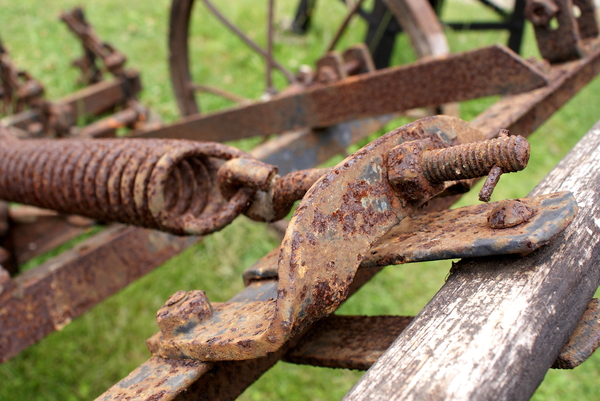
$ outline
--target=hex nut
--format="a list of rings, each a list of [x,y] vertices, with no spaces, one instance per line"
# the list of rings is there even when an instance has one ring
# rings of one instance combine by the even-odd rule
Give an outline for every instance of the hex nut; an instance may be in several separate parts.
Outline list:
[[[156,319],[163,336],[168,337],[173,337],[178,334],[188,332],[196,326],[206,320],[211,318],[213,313],[212,307],[204,291],[193,290],[187,293],[183,291],[179,291],[172,296],[167,301],[156,314]]]
[[[409,202],[417,202],[425,199],[429,199],[441,192],[444,188],[444,183],[439,183],[433,184],[426,179],[421,166],[421,156],[425,151],[437,148],[430,140],[416,140],[403,143],[395,147],[388,152],[388,178],[390,183],[403,199]]]

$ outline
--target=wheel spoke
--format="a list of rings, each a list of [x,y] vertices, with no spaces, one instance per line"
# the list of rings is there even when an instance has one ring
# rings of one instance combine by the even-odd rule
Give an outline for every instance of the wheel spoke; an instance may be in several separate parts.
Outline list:
[[[202,0],[208,9],[225,25],[234,33],[256,52],[262,56],[266,59],[268,59],[268,55],[267,52],[246,35],[233,24],[225,18],[225,16],[216,9],[210,0]],[[293,74],[274,59],[272,57],[272,66],[276,68],[282,72],[290,84],[296,81]]]
[[[351,6],[350,6],[349,10],[344,20],[338,29],[335,36],[330,44],[327,49],[328,52],[333,50],[341,37],[343,33],[346,29],[351,19],[361,6],[364,0],[358,0]]]
[[[208,93],[214,94],[237,103],[250,103],[251,100],[238,95],[220,88],[208,85],[194,83],[190,83],[190,86],[193,90]]]
[[[267,41],[267,46],[266,69],[266,92],[269,94],[275,94],[276,92],[273,86],[272,78],[273,56],[273,30],[274,8],[274,0],[268,0],[268,18]]]

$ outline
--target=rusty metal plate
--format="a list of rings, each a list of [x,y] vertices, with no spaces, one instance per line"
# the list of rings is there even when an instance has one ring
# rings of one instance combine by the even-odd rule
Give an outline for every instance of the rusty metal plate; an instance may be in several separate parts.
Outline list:
[[[270,102],[260,102],[211,114],[186,117],[182,121],[152,132],[140,134],[139,137],[166,138],[178,138],[220,142],[249,137],[280,133],[302,128],[324,127],[350,120],[393,113],[420,107],[424,107],[500,94],[519,93],[544,86],[547,82],[542,73],[509,50],[501,46],[491,46],[478,50],[421,61],[410,65],[386,69],[349,78],[333,84],[308,89],[302,93],[276,96]]]
[[[568,191],[530,198],[522,198],[517,201],[537,211],[531,219],[519,225],[501,229],[494,229],[489,226],[488,218],[491,212],[505,201],[474,205],[456,209],[408,216],[384,235],[376,242],[360,264],[360,268],[369,268],[415,262],[508,254],[527,254],[544,245],[568,226],[578,211],[576,200]],[[277,278],[277,260],[278,252],[274,250],[246,270],[242,275],[246,284],[260,280]]]
[[[518,199],[518,202],[529,207],[535,211],[533,216],[530,220],[508,228],[491,228],[488,218],[493,210],[507,201],[476,205],[445,211],[410,216],[394,227],[372,247],[368,256],[360,267],[385,266],[413,262],[509,254],[527,254],[544,245],[561,232],[571,223],[578,210],[577,203],[571,192],[561,192],[534,197]]]

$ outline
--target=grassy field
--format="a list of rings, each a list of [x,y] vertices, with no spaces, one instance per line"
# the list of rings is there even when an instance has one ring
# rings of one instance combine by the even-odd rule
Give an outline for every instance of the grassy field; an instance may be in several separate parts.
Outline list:
[[[278,240],[262,225],[242,218],[221,232],[210,236],[202,243],[184,252],[66,326],[0,367],[0,400],[76,400],[96,397],[149,357],[144,341],[156,331],[155,313],[168,297],[178,290],[203,289],[213,302],[224,301],[243,288],[240,273],[276,245]],[[150,2],[106,0],[85,4],[87,16],[101,37],[113,44],[129,57],[129,66],[140,69],[144,88],[141,101],[163,116],[165,121],[175,121],[178,115],[169,82],[166,41],[169,1],[165,0]],[[76,0],[18,1],[0,0],[0,35],[17,66],[26,69],[45,84],[49,98],[58,98],[77,89],[75,83],[78,73],[68,63],[80,53],[80,46],[57,18],[61,11],[78,4]],[[264,89],[263,62],[198,6],[193,17],[193,68],[198,81],[225,88],[251,98],[258,98]],[[600,81],[597,79],[531,137],[533,151],[530,166],[523,172],[502,178],[493,200],[526,195],[600,117]],[[423,307],[443,283],[450,266],[448,261],[387,268],[344,305],[338,313],[371,315],[386,314],[414,315]],[[306,367],[279,363],[241,396],[242,400],[339,400],[361,376],[360,372]],[[323,52],[343,14],[340,2],[321,0],[311,34],[303,38],[286,32],[296,1],[278,1],[276,57],[292,70],[315,61]],[[590,400],[600,398],[600,355],[596,355],[575,371],[551,371],[534,396],[534,400]],[[264,3],[253,0],[229,0],[225,12],[259,43],[264,43]],[[504,33],[447,33],[452,51],[457,52],[507,40]],[[470,3],[454,0],[447,5],[444,16],[452,21],[474,15],[479,19],[492,17],[487,11]],[[495,99],[482,99],[461,104],[461,116],[468,121],[490,105]],[[341,46],[359,42],[365,33],[365,25],[355,20]],[[405,63],[415,58],[403,37],[398,44],[393,63]],[[214,110],[231,104],[214,96],[202,95],[201,106],[204,111]],[[526,57],[538,56],[530,26],[523,51]],[[257,141],[244,141],[235,144],[249,150]],[[461,204],[476,203],[472,194],[462,199]],[[276,83],[282,85],[282,76],[276,75]]]

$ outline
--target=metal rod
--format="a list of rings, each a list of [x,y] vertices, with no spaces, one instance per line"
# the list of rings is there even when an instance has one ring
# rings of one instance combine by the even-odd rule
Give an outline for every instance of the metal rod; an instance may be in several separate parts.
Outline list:
[[[208,85],[193,83],[189,86],[191,86],[193,90],[203,92],[210,93],[238,103],[247,103],[251,102],[251,100],[230,92],[223,89]]]
[[[351,19],[360,7],[364,0],[357,0],[349,10],[344,20],[336,33],[336,34],[327,49],[328,52],[334,49],[341,36],[346,29]]]
[[[225,25],[241,39],[250,47],[255,51],[265,58],[268,58],[267,52],[242,32],[234,25],[230,21],[226,19],[224,15],[219,12],[209,0],[203,0],[204,3],[209,10]],[[272,65],[281,71],[287,79],[290,84],[296,81],[294,75],[273,58]]]
[[[275,90],[273,86],[272,76],[273,58],[273,29],[274,7],[274,0],[269,0],[268,5],[268,21],[267,44],[266,69],[266,92],[270,94],[274,94]]]

